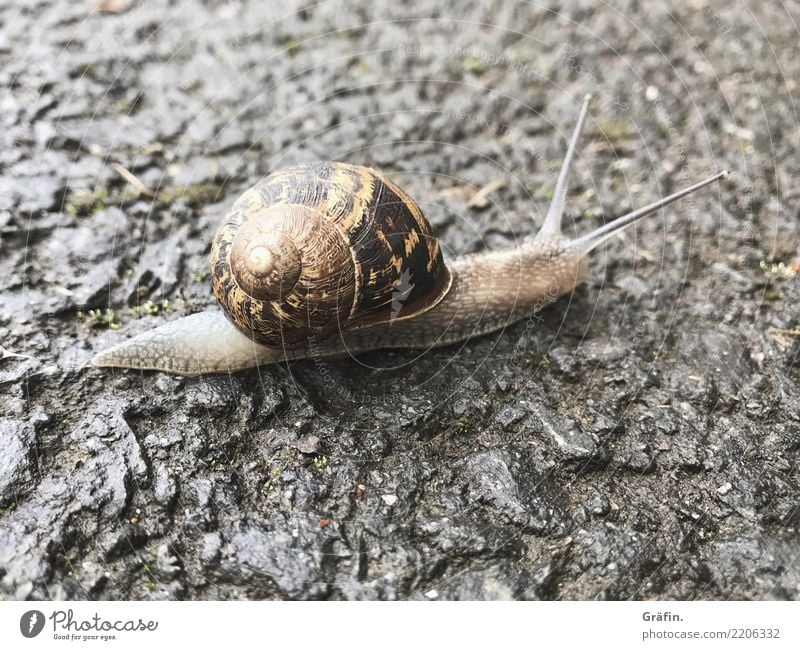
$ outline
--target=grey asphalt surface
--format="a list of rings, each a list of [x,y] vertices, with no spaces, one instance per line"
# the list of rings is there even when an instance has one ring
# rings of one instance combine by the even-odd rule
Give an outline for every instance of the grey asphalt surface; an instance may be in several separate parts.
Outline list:
[[[779,2],[391,2],[103,2],[14,2],[0,6],[0,258],[0,417],[0,592],[6,599],[795,599],[800,595],[798,451],[800,444],[798,270],[800,225],[797,7]],[[423,206],[448,255],[507,247],[540,225],[581,100],[586,92],[595,94],[569,195],[568,233],[579,233],[720,169],[730,168],[731,180],[677,204],[593,254],[587,284],[534,317],[490,336],[426,353],[380,352],[338,361],[306,360],[225,376],[185,379],[162,374],[84,368],[93,353],[155,325],[213,305],[207,268],[211,233],[237,195],[273,170],[297,162],[329,159],[371,165],[405,188]],[[475,192],[497,181],[483,208],[469,205]]]

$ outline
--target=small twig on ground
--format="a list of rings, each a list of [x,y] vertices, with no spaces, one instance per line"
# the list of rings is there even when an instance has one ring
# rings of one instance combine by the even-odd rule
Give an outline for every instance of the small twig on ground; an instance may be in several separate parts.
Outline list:
[[[792,336],[800,336],[800,327],[793,328],[793,329],[772,327],[768,329],[769,333]]]
[[[155,192],[148,188],[140,179],[127,169],[118,163],[112,163],[112,168],[124,179],[135,188],[143,195],[151,198],[155,197]]]
[[[131,4],[129,0],[102,0],[96,5],[96,10],[98,13],[111,14],[119,14],[128,10]]]
[[[505,181],[501,180],[495,180],[486,184],[471,197],[467,203],[467,207],[481,209],[486,207],[489,202],[488,198],[491,193],[505,186]]]
[[[782,349],[786,350],[791,349],[794,345],[794,343],[790,337],[796,337],[800,336],[800,326],[793,329],[771,327],[767,329],[767,333],[771,335],[771,337]]]

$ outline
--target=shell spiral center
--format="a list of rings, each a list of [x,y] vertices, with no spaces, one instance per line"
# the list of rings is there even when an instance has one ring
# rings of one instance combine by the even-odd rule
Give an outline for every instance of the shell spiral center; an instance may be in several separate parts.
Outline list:
[[[231,258],[233,275],[239,285],[248,295],[260,300],[278,300],[290,293],[299,279],[302,268],[302,260],[300,254],[290,237],[281,232],[263,232],[253,222],[243,225],[233,241]]]

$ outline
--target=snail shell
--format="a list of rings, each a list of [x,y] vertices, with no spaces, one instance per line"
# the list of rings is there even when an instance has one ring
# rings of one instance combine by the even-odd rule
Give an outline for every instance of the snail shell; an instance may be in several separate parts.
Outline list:
[[[294,166],[273,174],[243,194],[223,220],[214,238],[211,257],[212,280],[214,295],[233,324],[263,345],[293,349],[305,346],[309,339],[323,340],[338,330],[351,330],[384,321],[413,318],[437,305],[447,293],[453,281],[435,237],[417,204],[396,185],[370,168],[341,163],[315,163]]]

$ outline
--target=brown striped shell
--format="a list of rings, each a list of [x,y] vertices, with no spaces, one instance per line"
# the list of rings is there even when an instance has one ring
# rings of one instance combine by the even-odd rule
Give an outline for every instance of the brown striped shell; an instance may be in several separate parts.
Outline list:
[[[396,185],[370,168],[330,162],[298,165],[274,173],[240,196],[221,223],[212,246],[211,267],[214,294],[230,320],[241,330],[264,345],[292,349],[305,347],[343,330],[413,317],[435,306],[448,292],[452,279],[430,226],[415,202]]]

